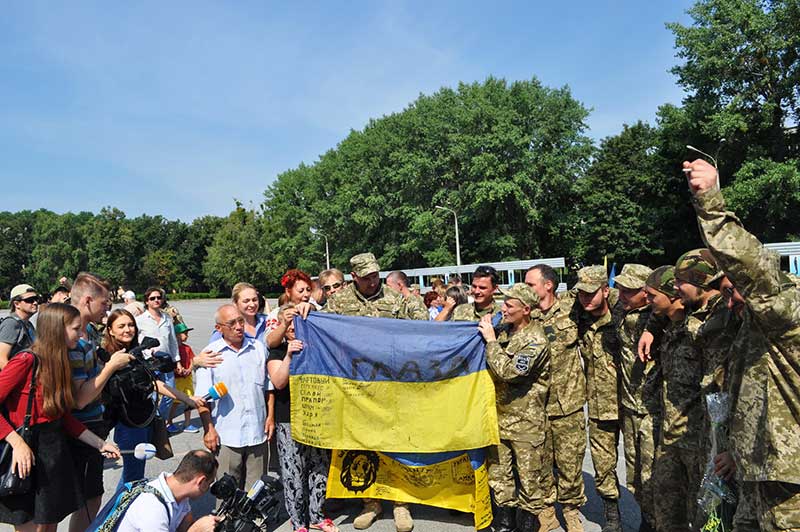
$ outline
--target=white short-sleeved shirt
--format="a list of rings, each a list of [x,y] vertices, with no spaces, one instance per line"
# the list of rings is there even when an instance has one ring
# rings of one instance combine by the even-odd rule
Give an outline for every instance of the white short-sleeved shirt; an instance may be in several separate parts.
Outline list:
[[[263,343],[246,337],[243,341],[242,347],[237,351],[223,339],[212,342],[204,349],[221,353],[222,363],[214,368],[197,368],[195,375],[195,389],[203,392],[219,382],[223,382],[228,390],[228,395],[213,403],[212,418],[222,444],[229,447],[242,447],[258,445],[266,440],[265,427],[267,412],[265,393],[270,386],[266,370],[266,351]]]
[[[164,472],[147,484],[154,487],[162,494],[169,508],[169,513],[156,495],[149,493],[142,493],[132,502],[118,528],[117,532],[175,532],[182,521],[192,510],[188,499],[180,502],[176,501],[174,496],[165,479],[171,474]]]
[[[168,353],[175,362],[180,361],[180,356],[172,318],[164,312],[161,312],[161,318],[157,321],[147,310],[144,313],[139,315],[135,319],[139,333],[138,338],[140,342],[146,337],[150,337],[159,340],[160,344],[157,350],[163,352]]]

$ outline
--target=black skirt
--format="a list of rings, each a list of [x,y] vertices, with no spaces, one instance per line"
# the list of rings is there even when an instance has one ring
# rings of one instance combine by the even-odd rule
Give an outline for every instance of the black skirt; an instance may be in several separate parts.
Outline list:
[[[58,523],[77,509],[82,503],[82,499],[72,463],[72,459],[67,441],[69,436],[65,433],[60,419],[47,423],[37,424],[32,427],[33,436],[32,447],[35,457],[35,465],[32,472],[34,479],[34,493],[4,497],[0,499],[0,522],[18,525],[32,521],[37,524],[49,524]]]

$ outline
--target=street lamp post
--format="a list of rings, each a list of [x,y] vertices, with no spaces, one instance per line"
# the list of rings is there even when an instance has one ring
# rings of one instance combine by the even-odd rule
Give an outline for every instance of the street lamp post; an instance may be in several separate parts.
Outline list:
[[[456,252],[457,266],[460,268],[461,264],[459,233],[457,214],[456,211],[450,208],[444,207],[437,204],[434,208],[447,211],[453,214],[454,218],[455,226],[455,240]]]
[[[329,246],[328,240],[327,236],[323,233],[321,233],[324,239],[325,245],[326,266],[326,270],[330,269]],[[310,226],[309,231],[314,235],[318,235],[318,229]]]

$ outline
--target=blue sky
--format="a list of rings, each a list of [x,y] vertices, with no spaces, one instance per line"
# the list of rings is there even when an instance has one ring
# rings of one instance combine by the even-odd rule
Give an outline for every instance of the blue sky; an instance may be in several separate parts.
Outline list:
[[[4,194],[0,211],[45,208],[58,212],[90,210],[113,204],[132,216],[144,213],[188,220],[207,214],[226,215],[233,206],[233,198],[258,205],[265,190],[278,174],[303,162],[309,164],[371,118],[400,111],[420,94],[493,75],[511,80],[537,78],[550,87],[570,86],[575,97],[593,110],[588,121],[591,136],[597,139],[619,132],[623,123],[652,119],[660,103],[679,103],[683,95],[668,69],[676,63],[673,36],[663,25],[670,21],[690,22],[685,12],[691,2],[594,1],[446,2],[197,2],[15,2],[6,5],[0,23],[0,173]]]

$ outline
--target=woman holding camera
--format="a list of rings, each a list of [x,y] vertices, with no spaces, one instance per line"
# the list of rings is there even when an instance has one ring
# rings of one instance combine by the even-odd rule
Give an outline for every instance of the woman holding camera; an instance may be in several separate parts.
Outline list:
[[[22,479],[33,475],[33,492],[0,498],[0,522],[11,523],[20,531],[56,532],[58,522],[82,505],[80,490],[75,474],[67,441],[67,434],[96,449],[108,457],[119,458],[118,448],[102,440],[73,417],[70,412],[74,405],[68,350],[76,348],[81,332],[81,319],[77,308],[54,302],[41,311],[37,323],[37,338],[31,348],[16,355],[0,373],[0,399],[7,414],[0,415],[0,435],[12,449],[12,467]],[[14,430],[23,424],[27,409],[31,380],[35,370],[34,398],[31,409],[31,426],[33,436],[28,443]]]
[[[138,345],[138,339],[139,333],[136,320],[132,314],[124,309],[116,309],[110,313],[107,320],[106,333],[103,342],[103,348],[109,353],[124,352],[129,351]],[[133,450],[137,444],[149,442],[151,438],[151,430],[150,426],[138,428],[127,425],[124,421],[118,420],[115,426],[114,435],[115,442],[124,450]],[[124,454],[123,459],[123,469],[120,484],[144,478],[145,461],[137,459],[131,454]],[[193,398],[159,380],[156,380],[156,389],[159,394],[184,403],[190,408],[205,406],[203,399],[198,397]],[[171,420],[165,420],[168,424]]]

